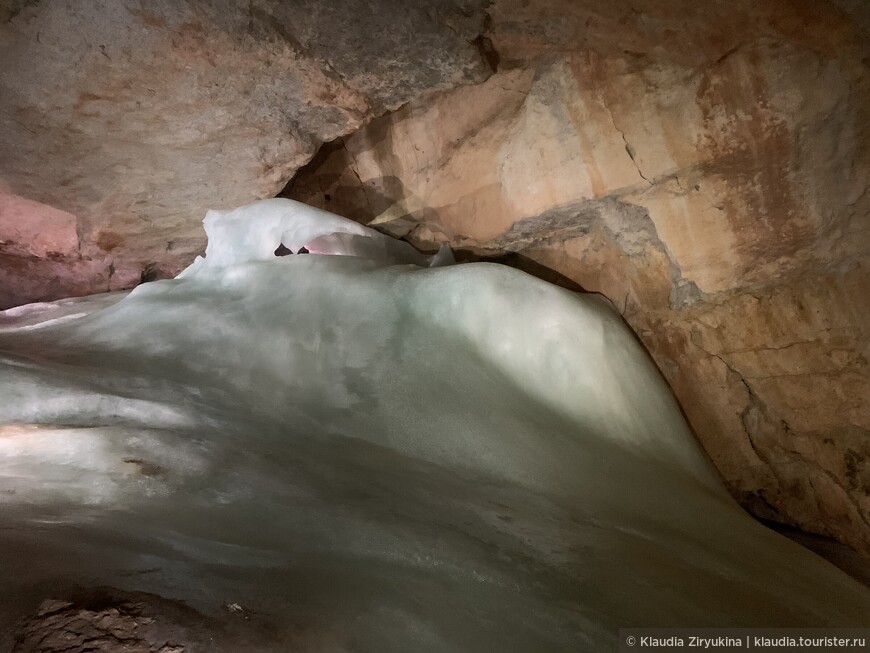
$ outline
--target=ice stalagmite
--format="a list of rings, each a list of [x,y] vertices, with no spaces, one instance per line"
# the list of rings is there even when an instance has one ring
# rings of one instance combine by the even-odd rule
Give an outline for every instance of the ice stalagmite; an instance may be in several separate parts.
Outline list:
[[[294,651],[328,640],[336,651],[614,651],[619,626],[870,626],[870,592],[826,562],[755,523],[725,493],[645,351],[604,301],[559,289],[515,270],[491,264],[448,265],[448,251],[432,259],[355,223],[288,200],[271,200],[207,217],[208,252],[176,279],[144,284],[128,295],[12,309],[0,321],[0,560],[0,624],[34,608],[58,582],[141,590],[184,601],[208,615],[231,601],[297,634]],[[278,244],[341,256],[273,256]]]

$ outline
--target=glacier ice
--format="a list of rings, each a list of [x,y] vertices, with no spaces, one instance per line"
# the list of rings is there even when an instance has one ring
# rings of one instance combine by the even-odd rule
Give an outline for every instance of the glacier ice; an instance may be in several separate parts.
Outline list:
[[[756,523],[733,503],[695,442],[664,382],[642,348],[605,301],[568,292],[506,267],[480,263],[449,266],[449,251],[430,258],[354,222],[278,198],[205,217],[209,249],[176,279],[143,284],[132,292],[11,309],[0,317],[0,555],[0,628],[60,583],[122,587],[180,599],[206,613],[234,603],[303,634],[295,650],[305,650],[305,632],[328,633],[337,650],[420,651],[549,651],[614,650],[619,626],[868,626],[870,592],[823,560]],[[273,256],[277,245],[341,256]]]

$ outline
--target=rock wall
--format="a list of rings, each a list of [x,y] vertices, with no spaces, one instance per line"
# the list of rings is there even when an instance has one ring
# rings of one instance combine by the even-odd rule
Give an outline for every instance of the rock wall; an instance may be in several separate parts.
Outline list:
[[[0,308],[31,301],[131,287],[140,280],[171,275],[190,262],[205,244],[200,221],[207,208],[229,208],[276,194],[322,144],[359,128],[367,120],[408,101],[423,91],[482,81],[492,72],[479,37],[485,26],[484,0],[423,1],[383,0],[376,2],[297,0],[83,0],[0,0]]]
[[[870,555],[870,193],[870,88],[867,4],[801,0],[697,2],[683,1],[495,0],[486,51],[497,73],[481,84],[428,95],[323,148],[286,189],[284,194],[376,226],[426,249],[444,240],[471,258],[509,257],[513,264],[560,277],[610,298],[641,338],[673,388],[697,434],[734,496],[756,515],[835,537]]]

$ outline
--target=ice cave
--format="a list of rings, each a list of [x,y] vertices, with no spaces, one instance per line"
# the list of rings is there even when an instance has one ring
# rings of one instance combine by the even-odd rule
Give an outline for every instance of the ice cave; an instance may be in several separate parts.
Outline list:
[[[418,0],[160,0],[0,0],[0,653],[541,652],[684,650],[870,651],[870,419],[870,5],[861,0],[708,0]]]
[[[612,306],[600,297],[573,293],[491,262],[452,265],[445,252],[429,257],[359,224],[285,198],[207,214],[208,249],[176,278],[142,285],[133,291],[7,309],[1,330],[3,558],[17,563],[5,567],[2,609],[7,615],[50,582],[128,585],[205,609],[216,602],[280,621],[289,650],[317,650],[327,638],[339,650],[606,650],[621,625],[859,625],[870,613],[868,589],[809,552],[755,522],[734,503],[696,443],[660,374]],[[312,256],[274,256],[280,243],[293,253],[305,246]]]

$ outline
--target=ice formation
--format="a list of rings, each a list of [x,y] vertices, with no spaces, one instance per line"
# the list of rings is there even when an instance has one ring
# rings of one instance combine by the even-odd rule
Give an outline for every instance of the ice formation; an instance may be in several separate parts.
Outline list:
[[[294,651],[327,636],[333,650],[400,651],[614,651],[619,627],[649,625],[711,626],[869,626],[870,592],[826,562],[752,521],[725,493],[651,361],[606,301],[557,288],[515,270],[491,264],[447,265],[449,252],[432,259],[353,222],[286,200],[271,200],[207,217],[208,253],[175,279],[145,284],[127,294],[8,310],[0,321],[0,555],[0,624],[34,606],[57,583],[116,586],[180,599],[206,613],[236,604],[300,633]],[[273,256],[278,244],[345,256]]]

